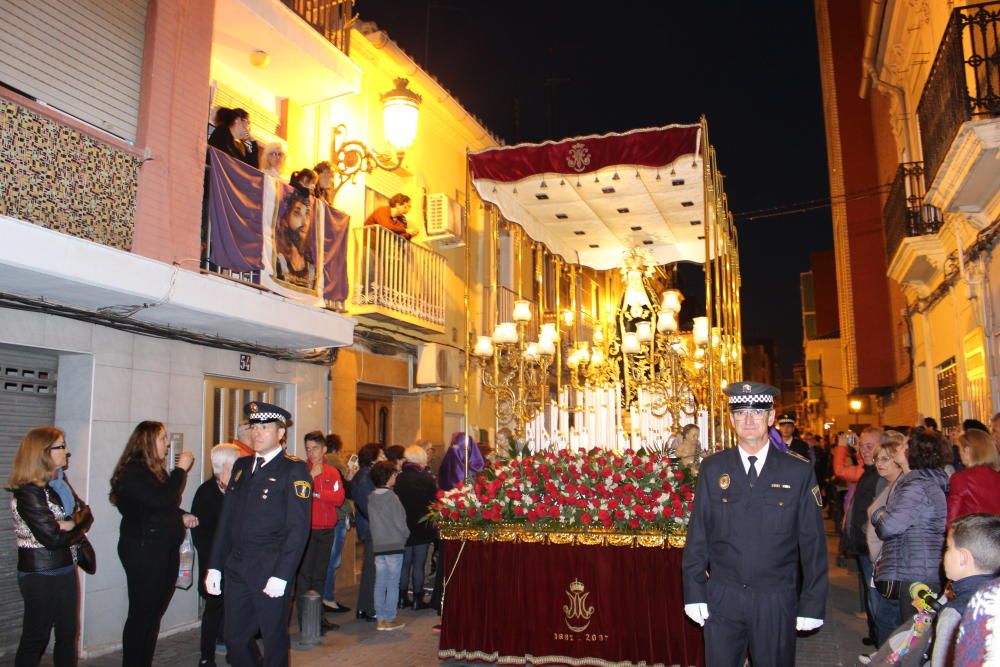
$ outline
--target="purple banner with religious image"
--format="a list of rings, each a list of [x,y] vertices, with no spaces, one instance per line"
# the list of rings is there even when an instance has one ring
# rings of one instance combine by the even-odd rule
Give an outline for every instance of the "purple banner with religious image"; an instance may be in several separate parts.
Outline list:
[[[311,196],[304,196],[292,187],[210,147],[209,212],[211,247],[208,259],[219,268],[240,272],[258,271],[261,286],[276,293],[319,307],[345,301],[348,295],[347,248],[350,219],[348,215]]]
[[[318,216],[322,214],[313,197],[301,194],[296,188],[283,183],[275,183],[277,204],[271,226],[271,264],[273,268],[272,279],[286,287],[318,295],[318,275],[316,269],[316,258],[321,256],[318,246]]]
[[[238,272],[262,270],[262,229],[264,174],[260,171],[228,156],[213,148],[209,148],[210,173],[209,178],[209,201],[208,205],[211,243],[209,259],[214,265]]]

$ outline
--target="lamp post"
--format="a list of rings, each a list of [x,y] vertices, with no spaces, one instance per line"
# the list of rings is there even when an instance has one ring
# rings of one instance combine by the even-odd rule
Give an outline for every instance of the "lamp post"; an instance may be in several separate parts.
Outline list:
[[[401,168],[405,152],[415,141],[421,96],[409,89],[407,78],[397,78],[393,89],[379,96],[383,106],[383,126],[386,139],[395,151],[376,151],[360,140],[346,138],[347,128],[343,123],[335,126],[332,152],[334,177],[331,200],[334,200],[341,187],[348,182],[353,182],[359,173],[371,174],[377,167],[387,171],[394,171]]]
[[[863,400],[855,398],[849,401],[849,408],[851,412],[855,415],[855,425],[857,428],[859,421],[859,416],[864,406]]]

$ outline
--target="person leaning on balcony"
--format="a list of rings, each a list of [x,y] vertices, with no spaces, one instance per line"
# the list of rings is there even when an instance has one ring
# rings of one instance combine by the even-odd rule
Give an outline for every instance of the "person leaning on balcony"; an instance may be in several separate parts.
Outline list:
[[[780,390],[762,383],[731,382],[724,391],[728,398],[731,424],[739,444],[702,460],[682,561],[684,613],[704,628],[707,667],[742,665],[748,652],[753,665],[793,665],[795,660],[796,631],[813,631],[823,624],[828,586],[828,553],[822,517],[822,501],[811,463],[793,452],[783,451],[769,441],[769,426],[775,421],[774,398]]]
[[[260,162],[259,151],[257,143],[250,134],[250,121],[248,112],[240,108],[232,109],[221,106],[217,111],[215,117],[215,128],[207,144],[255,168],[259,166]]]
[[[194,460],[193,454],[186,450],[180,453],[176,466],[169,474],[166,469],[169,442],[165,426],[158,421],[143,421],[136,426],[112,474],[109,498],[122,515],[118,548],[118,554],[126,575],[129,605],[127,618],[123,630],[123,666],[128,667],[148,667],[152,664],[161,621],[173,595],[179,569],[179,550],[187,529],[198,526],[198,517],[183,511],[179,505],[182,491]]]
[[[388,206],[377,207],[365,221],[364,226],[379,225],[408,240],[416,236],[419,231],[416,227],[409,227],[405,216],[411,208],[411,199],[406,195],[399,193],[390,198]]]
[[[47,426],[34,428],[24,436],[15,455],[7,488],[12,492],[11,505],[12,525],[18,550],[17,563],[17,583],[24,601],[22,630],[14,662],[15,667],[37,667],[55,629],[54,667],[71,667],[77,665],[77,650],[79,585],[76,572],[79,545],[93,521],[89,507],[82,503],[61,473],[68,462],[68,451],[62,430]]]

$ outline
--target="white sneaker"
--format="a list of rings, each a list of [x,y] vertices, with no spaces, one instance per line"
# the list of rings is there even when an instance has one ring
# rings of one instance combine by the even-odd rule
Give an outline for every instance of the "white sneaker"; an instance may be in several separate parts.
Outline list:
[[[875,654],[871,653],[872,654],[859,654],[858,659],[859,664],[864,665],[868,665],[871,663],[872,659]]]

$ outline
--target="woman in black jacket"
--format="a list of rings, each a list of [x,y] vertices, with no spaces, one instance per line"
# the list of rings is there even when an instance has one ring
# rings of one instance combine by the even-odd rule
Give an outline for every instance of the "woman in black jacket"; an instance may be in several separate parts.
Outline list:
[[[165,468],[168,441],[166,429],[161,422],[143,421],[136,426],[112,474],[110,500],[122,514],[118,553],[126,574],[129,605],[128,615],[123,632],[123,667],[149,667],[152,663],[161,619],[172,597],[179,569],[179,549],[187,529],[198,525],[196,516],[183,512],[179,504],[187,473],[195,460],[190,451],[180,453],[176,467],[168,474]]]
[[[423,520],[428,514],[432,503],[436,500],[437,482],[427,468],[427,455],[424,447],[413,445],[405,448],[402,469],[397,478],[394,489],[405,510],[409,536],[405,546],[400,585],[400,606],[406,606],[409,602],[407,591],[410,583],[412,570],[413,595],[412,606],[417,610],[429,608],[423,599],[424,570],[429,546],[436,538],[436,530],[431,522]]]
[[[79,591],[76,569],[78,546],[92,522],[90,510],[75,494],[61,473],[67,463],[68,455],[63,432],[53,427],[37,427],[24,436],[16,453],[8,486],[13,495],[11,502],[12,521],[18,548],[18,583],[24,602],[22,632],[14,663],[16,667],[34,667],[38,665],[48,643],[51,631],[55,629],[54,663],[56,667],[76,666],[77,662],[78,605]]]

